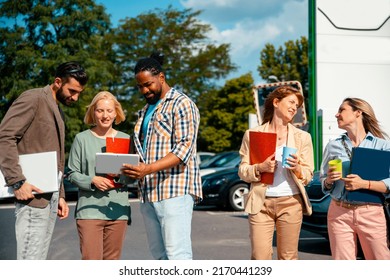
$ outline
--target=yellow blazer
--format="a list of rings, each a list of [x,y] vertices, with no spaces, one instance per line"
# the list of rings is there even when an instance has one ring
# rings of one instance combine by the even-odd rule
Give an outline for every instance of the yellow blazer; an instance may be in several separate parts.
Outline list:
[[[312,207],[306,192],[305,186],[312,180],[313,176],[314,167],[313,148],[311,136],[310,134],[288,123],[288,135],[287,146],[297,148],[297,153],[302,170],[302,177],[298,178],[291,170],[289,170],[293,179],[297,185],[300,191],[304,205],[303,213],[306,215],[311,215],[312,211]],[[247,196],[245,206],[245,211],[250,214],[257,214],[263,208],[267,186],[268,185],[260,182],[260,178],[256,177],[254,165],[250,165],[249,140],[249,131],[256,131],[267,132],[268,130],[269,123],[247,130],[244,135],[239,153],[241,158],[238,174],[242,180],[251,184],[249,193]]]

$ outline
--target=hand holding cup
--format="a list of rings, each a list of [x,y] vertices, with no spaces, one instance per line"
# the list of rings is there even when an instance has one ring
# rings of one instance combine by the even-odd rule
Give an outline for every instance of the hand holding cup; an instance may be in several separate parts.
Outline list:
[[[340,159],[333,159],[328,162],[328,168],[329,166],[328,175],[328,181],[329,181],[333,182],[342,178],[342,160]]]
[[[291,167],[291,166],[288,162],[289,157],[290,159],[292,158],[291,156],[292,154],[296,154],[297,150],[296,148],[290,147],[283,147],[282,162],[282,167],[285,168]]]

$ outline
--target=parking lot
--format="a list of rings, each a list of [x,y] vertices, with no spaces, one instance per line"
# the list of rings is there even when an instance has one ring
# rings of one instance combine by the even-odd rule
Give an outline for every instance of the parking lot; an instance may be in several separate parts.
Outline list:
[[[226,211],[213,207],[204,206],[200,207],[196,207],[193,216],[193,227],[192,234],[194,259],[199,260],[248,260],[250,257],[250,243],[248,233],[248,226],[247,217],[244,212]],[[73,216],[74,206],[75,202],[70,202],[72,216],[65,220],[58,220],[56,224],[52,245],[48,258],[52,260],[80,260],[78,237],[75,222]],[[133,197],[130,201],[132,208],[132,217],[133,223],[128,229],[122,256],[122,260],[151,260],[152,258],[149,252],[146,238],[146,234],[141,215],[139,211],[139,200]],[[0,226],[1,230],[0,241],[0,260],[11,260],[16,258],[15,248],[14,223],[14,208],[12,204],[3,204],[0,204]],[[299,248],[299,258],[303,260],[326,260],[331,259],[328,241],[321,236],[302,230],[301,234]]]

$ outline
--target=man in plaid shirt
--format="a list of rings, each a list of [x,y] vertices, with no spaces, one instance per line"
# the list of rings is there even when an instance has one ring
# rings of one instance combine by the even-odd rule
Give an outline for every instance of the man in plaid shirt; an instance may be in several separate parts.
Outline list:
[[[134,133],[135,148],[141,159],[141,163],[137,166],[126,164],[122,170],[125,175],[139,180],[140,186],[141,211],[144,219],[150,249],[154,259],[192,259],[191,230],[191,223],[194,203],[199,202],[202,198],[201,182],[196,153],[196,143],[200,116],[198,109],[193,101],[184,94],[167,84],[162,68],[162,55],[155,54],[150,57],[139,60],[135,68],[135,75],[138,87],[148,103],[139,113],[139,118],[135,126]]]

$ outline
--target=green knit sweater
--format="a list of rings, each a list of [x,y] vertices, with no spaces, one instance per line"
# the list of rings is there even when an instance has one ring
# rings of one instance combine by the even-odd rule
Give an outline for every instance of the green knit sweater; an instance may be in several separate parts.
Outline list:
[[[77,134],[72,145],[68,161],[68,166],[70,170],[68,177],[69,181],[79,188],[79,196],[75,212],[75,219],[82,219],[117,220],[128,220],[130,217],[130,208],[125,176],[121,176],[122,187],[103,192],[96,188],[92,184],[92,179],[95,175],[95,156],[97,152],[105,152],[106,140],[93,135],[90,129]],[[118,131],[116,138],[130,138],[128,134]]]

